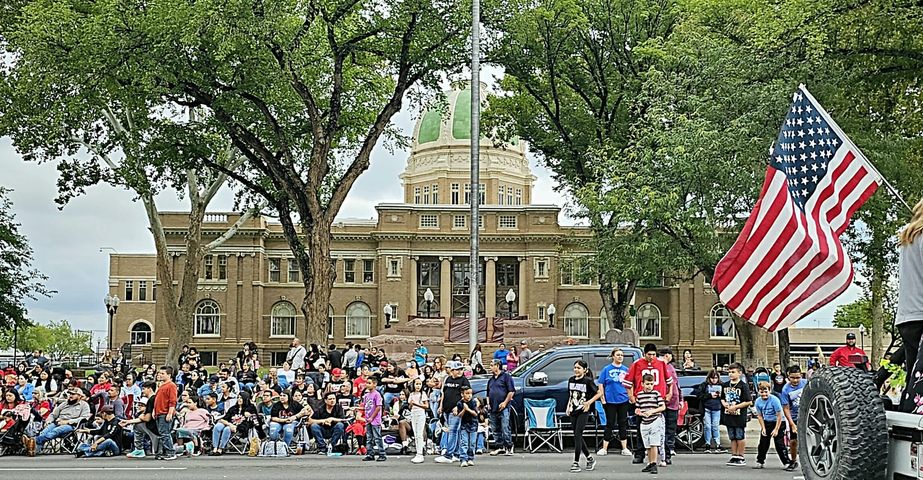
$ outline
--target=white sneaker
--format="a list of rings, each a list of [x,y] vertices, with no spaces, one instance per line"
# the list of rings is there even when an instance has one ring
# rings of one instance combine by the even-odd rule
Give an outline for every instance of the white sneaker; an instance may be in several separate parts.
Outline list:
[[[623,449],[622,449],[620,454],[623,456],[633,456],[632,450],[625,448]]]
[[[606,449],[601,449],[597,451],[597,455],[600,456],[606,456],[608,453]]]
[[[433,460],[437,463],[445,464],[443,463],[451,463],[452,461],[451,459],[447,458],[444,456],[440,455]]]
[[[450,463],[458,462],[459,460],[459,458],[457,457],[453,457],[451,458],[450,459]]]
[[[468,462],[466,461],[461,461],[460,466],[461,467],[468,467]]]
[[[415,455],[411,461],[411,462],[415,464],[420,464],[424,462],[425,461],[423,456],[419,455]]]

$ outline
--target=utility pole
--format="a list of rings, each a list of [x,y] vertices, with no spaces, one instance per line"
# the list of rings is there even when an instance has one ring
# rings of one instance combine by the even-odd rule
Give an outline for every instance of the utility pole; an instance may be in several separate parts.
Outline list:
[[[471,177],[470,199],[471,218],[469,223],[471,231],[469,277],[469,353],[473,352],[478,341],[479,301],[479,205],[480,201],[479,158],[480,138],[479,127],[480,104],[479,25],[480,9],[479,0],[472,0],[471,77]]]

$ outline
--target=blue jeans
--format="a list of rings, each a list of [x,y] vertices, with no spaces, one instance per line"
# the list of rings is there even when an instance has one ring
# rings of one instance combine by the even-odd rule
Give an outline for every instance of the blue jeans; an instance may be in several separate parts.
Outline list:
[[[493,432],[497,447],[512,448],[512,442],[510,424],[510,407],[508,407],[498,412],[490,412],[489,417],[490,431]]]
[[[447,452],[443,455],[447,458],[458,457],[459,440],[460,417],[450,413],[447,415],[446,426],[449,430],[442,435],[441,447]]]
[[[368,441],[368,449],[367,451],[369,456],[375,456],[376,454],[381,457],[385,457],[386,454],[383,442],[382,431],[381,425],[367,425],[366,430]]]
[[[222,423],[217,423],[212,430],[212,444],[214,448],[222,449],[222,450],[226,448],[230,440],[232,433],[230,427]]]
[[[270,422],[269,436],[271,440],[275,441],[279,440],[280,432],[284,431],[283,440],[287,446],[291,443],[296,423],[290,423],[282,424],[274,422]]]
[[[384,393],[383,396],[383,400],[385,407],[385,408],[390,409],[393,402],[396,398],[399,398],[400,393]]]
[[[109,456],[118,456],[121,450],[117,444],[112,439],[106,439],[97,447],[95,451],[90,451],[91,444],[85,442],[77,447],[86,457]]]
[[[172,427],[173,421],[166,421],[166,415],[158,415],[156,419],[160,441],[161,451],[164,456],[168,456],[175,455],[174,446],[172,436]]]
[[[329,445],[336,445],[342,438],[345,434],[345,425],[339,422],[331,426],[325,426],[317,424],[311,425],[310,429],[313,437],[315,438],[319,450],[326,450],[327,446],[327,439],[329,439]]]
[[[73,432],[76,428],[72,425],[57,425],[53,424],[46,427],[36,438],[36,449],[40,451],[44,443],[50,440],[66,436]]]
[[[708,410],[706,409],[703,414],[705,439],[707,445],[711,446],[713,439],[720,447],[720,420],[721,414],[720,410]]]
[[[477,431],[475,426],[474,429],[469,430],[463,428],[458,431],[459,441],[458,456],[461,461],[473,460],[475,456],[475,447],[477,440]]]
[[[477,432],[477,449],[478,451],[482,451],[485,449],[485,445],[486,441],[485,434],[481,432]]]

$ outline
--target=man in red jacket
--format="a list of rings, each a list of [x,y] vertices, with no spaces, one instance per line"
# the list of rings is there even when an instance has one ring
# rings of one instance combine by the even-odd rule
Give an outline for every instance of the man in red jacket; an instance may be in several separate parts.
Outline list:
[[[846,345],[837,348],[831,355],[829,359],[829,366],[855,367],[856,365],[850,361],[850,355],[860,355],[864,356],[867,354],[861,349],[856,346],[856,334],[851,332],[846,334]],[[866,365],[870,370],[870,365],[866,361]]]
[[[177,385],[172,381],[173,375],[173,367],[165,366],[160,368],[157,374],[157,379],[160,384],[155,397],[154,414],[160,437],[160,445],[163,453],[157,455],[156,459],[169,460],[175,460],[176,458],[172,437],[172,429],[175,410],[177,403]]]

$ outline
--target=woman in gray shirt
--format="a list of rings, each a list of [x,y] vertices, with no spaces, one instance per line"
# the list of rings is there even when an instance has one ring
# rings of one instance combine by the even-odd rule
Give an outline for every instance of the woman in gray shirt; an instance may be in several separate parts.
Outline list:
[[[896,324],[901,335],[905,356],[905,368],[907,372],[907,384],[901,400],[901,411],[923,414],[923,399],[918,406],[914,398],[920,398],[923,393],[923,356],[918,356],[923,328],[923,198],[914,206],[911,220],[899,234],[900,253],[899,273],[898,308],[896,319]]]

